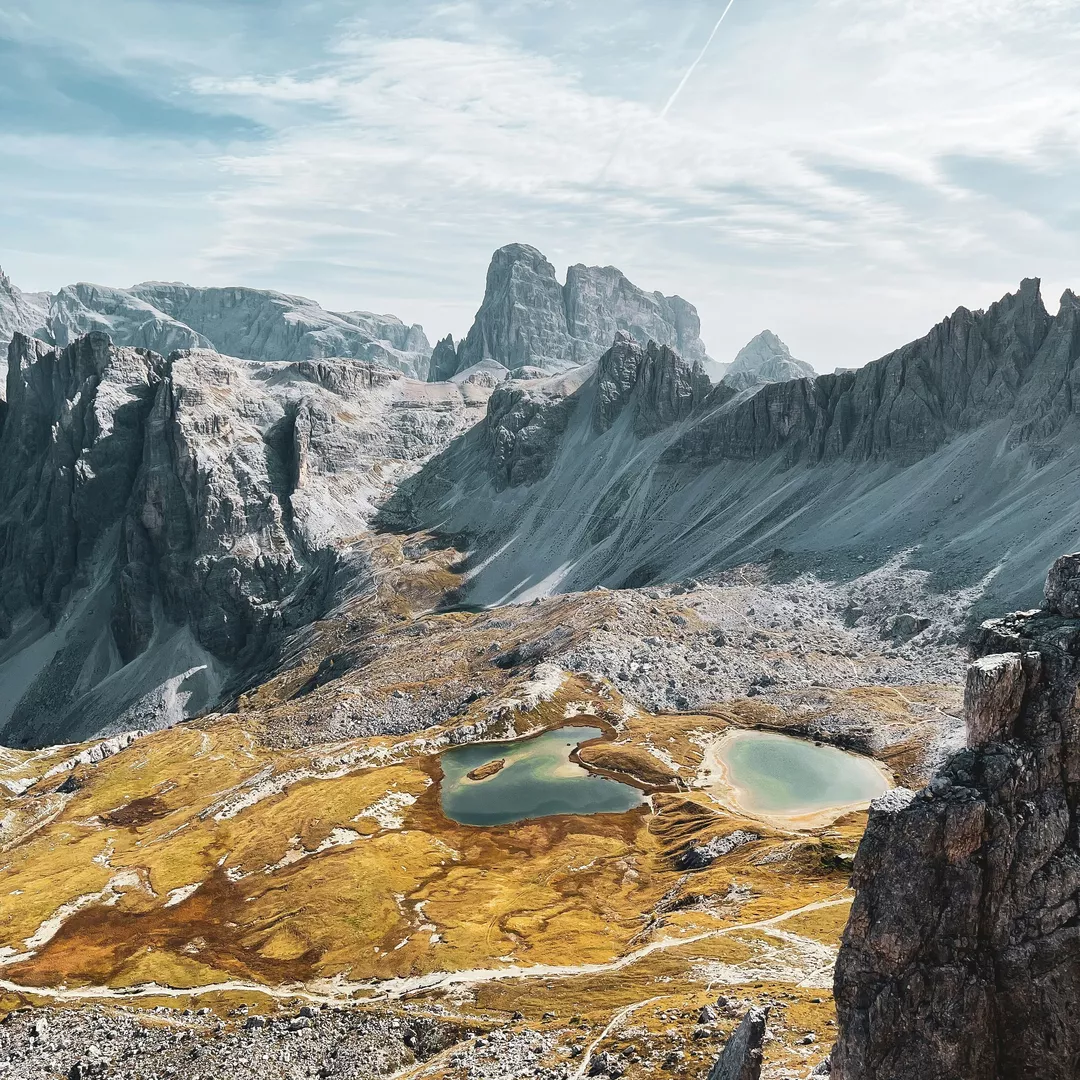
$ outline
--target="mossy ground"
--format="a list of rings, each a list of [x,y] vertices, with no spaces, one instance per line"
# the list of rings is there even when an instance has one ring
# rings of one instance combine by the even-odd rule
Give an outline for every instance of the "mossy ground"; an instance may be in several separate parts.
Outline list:
[[[71,792],[55,792],[65,774],[15,791],[72,753],[70,748],[34,753],[2,751],[0,779],[7,782],[5,847],[0,854],[0,976],[7,984],[0,1011],[62,989],[72,1000],[127,989],[139,1005],[204,1003],[225,1012],[241,1001],[265,1007],[293,991],[360,1001],[408,995],[498,1016],[517,1011],[539,1025],[548,1013],[594,1040],[618,1010],[646,1001],[622,1026],[691,1053],[687,1066],[713,1058],[735,1018],[724,1017],[701,1039],[690,1039],[699,1009],[722,993],[738,1002],[776,1001],[769,1061],[799,1070],[821,1059],[832,1021],[828,966],[847,915],[849,859],[860,838],[866,815],[854,813],[813,832],[791,833],[722,810],[692,784],[704,741],[731,726],[782,727],[784,711],[757,701],[738,702],[693,715],[651,715],[633,709],[604,683],[566,673],[555,694],[501,713],[502,736],[561,726],[575,719],[605,728],[607,739],[583,749],[580,758],[595,768],[624,776],[652,792],[649,804],[625,814],[553,817],[494,828],[460,826],[440,812],[438,755],[448,730],[491,720],[499,701],[519,695],[529,675],[491,668],[492,646],[512,647],[516,627],[483,628],[470,613],[430,614],[455,580],[446,553],[418,566],[387,540],[380,555],[393,586],[350,613],[395,634],[422,623],[414,649],[449,657],[440,667],[385,650],[323,684],[315,677],[351,634],[340,621],[314,627],[291,668],[241,699],[236,710],[148,736],[114,757],[76,769]],[[419,682],[459,678],[483,662],[488,690],[463,716],[418,734],[323,743],[282,739],[291,717],[329,707],[341,690],[383,694]],[[687,844],[741,828],[762,836],[699,872],[680,873],[672,860]],[[575,623],[577,609],[563,599],[529,611],[529,634]],[[906,707],[893,690],[866,690],[847,704],[879,711]],[[632,1037],[620,1027],[605,1041],[620,1048]],[[809,1031],[819,1040],[808,1047],[797,1043]],[[604,607],[601,594],[580,603]]]

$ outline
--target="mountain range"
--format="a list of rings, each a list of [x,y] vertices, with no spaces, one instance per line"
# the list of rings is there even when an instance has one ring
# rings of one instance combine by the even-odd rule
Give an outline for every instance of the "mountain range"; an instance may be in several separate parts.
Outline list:
[[[1080,584],[1079,508],[1080,301],[1069,291],[1051,314],[1033,278],[982,311],[956,310],[923,336],[856,370],[818,375],[765,330],[725,366],[706,355],[691,304],[634,287],[614,268],[569,267],[564,283],[536,249],[514,244],[495,253],[473,330],[430,351],[421,328],[276,293],[157,284],[26,294],[0,279],[0,333],[11,336],[0,422],[0,844],[7,884],[0,912],[0,1069],[33,1080],[143,1075],[290,1077],[299,1058],[318,1076],[567,1077],[940,1080],[1071,1080],[1076,1062]],[[617,805],[555,801],[500,814],[535,786],[577,784],[591,794],[619,785]],[[462,792],[497,821],[455,814],[446,797]],[[458,779],[444,766],[471,754]]]
[[[557,592],[683,580],[749,561],[841,579],[900,556],[948,589],[980,587],[985,605],[1025,602],[1038,592],[1045,563],[1077,537],[1076,470],[1077,299],[1067,292],[1055,317],[1045,311],[1034,279],[982,312],[960,309],[918,340],[854,372],[815,376],[768,330],[745,347],[720,381],[711,378],[692,305],[636,289],[616,270],[571,267],[564,287],[539,251],[514,244],[495,253],[476,323],[460,348],[437,345],[431,382],[415,379],[427,358],[424,333],[389,317],[336,315],[284,294],[152,284],[124,291],[73,285],[50,297],[22,294],[4,278],[0,314],[13,337],[0,431],[0,701],[0,736],[9,743],[38,744],[134,727],[157,727],[216,706],[271,672],[290,636],[372,584],[361,539],[374,529],[425,530],[467,538],[472,566],[460,599],[475,606],[520,602]],[[321,348],[347,355],[311,358]]]

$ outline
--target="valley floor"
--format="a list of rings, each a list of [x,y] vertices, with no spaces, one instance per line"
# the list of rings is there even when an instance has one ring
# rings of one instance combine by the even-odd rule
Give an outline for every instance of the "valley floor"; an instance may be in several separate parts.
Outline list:
[[[809,1076],[832,1042],[831,971],[850,902],[847,880],[866,812],[833,814],[807,828],[749,816],[711,794],[702,762],[716,739],[736,727],[785,731],[871,755],[900,783],[917,786],[960,735],[961,632],[971,596],[936,596],[898,563],[841,586],[803,577],[784,582],[761,566],[665,588],[574,594],[491,611],[442,610],[461,580],[460,554],[431,536],[367,538],[379,588],[299,635],[281,672],[236,701],[235,708],[136,739],[32,751],[0,751],[0,1011],[0,1077],[169,1076],[537,1077],[704,1075],[750,1003],[772,1004],[764,1075],[777,1079]],[[450,745],[523,736],[572,724],[595,726],[606,733],[576,756],[587,769],[634,783],[648,800],[627,813],[545,817],[487,829],[458,824],[441,812],[439,754]],[[734,837],[692,869],[687,849]]]

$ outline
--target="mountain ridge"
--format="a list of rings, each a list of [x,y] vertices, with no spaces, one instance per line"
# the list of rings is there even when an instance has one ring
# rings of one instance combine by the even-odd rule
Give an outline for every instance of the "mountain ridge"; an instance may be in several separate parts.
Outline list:
[[[1003,575],[988,591],[987,603],[1018,602],[1035,593],[1054,546],[1077,534],[1080,519],[1064,495],[1080,462],[1065,429],[1074,422],[1072,387],[1080,378],[1080,337],[1074,332],[1080,308],[1068,292],[1056,317],[1045,312],[1036,279],[981,312],[960,308],[919,339],[854,372],[806,378],[735,391],[722,383],[697,398],[691,414],[674,417],[643,439],[630,420],[596,432],[589,419],[595,395],[604,393],[598,370],[563,395],[554,382],[530,384],[520,394],[519,409],[489,412],[484,433],[467,432],[400,488],[383,510],[385,521],[473,535],[478,565],[469,594],[483,604],[531,596],[539,584],[560,590],[671,580],[766,556],[777,547],[817,566],[863,557],[879,561],[891,550],[912,548],[914,562],[965,586],[1012,563],[1016,576]],[[1009,503],[1006,493],[1023,482],[1027,504]],[[1046,534],[1028,535],[1032,515],[1049,521]],[[689,385],[692,369],[680,360],[673,378]],[[524,470],[500,464],[525,454],[534,465]],[[542,508],[559,506],[558,524]]]

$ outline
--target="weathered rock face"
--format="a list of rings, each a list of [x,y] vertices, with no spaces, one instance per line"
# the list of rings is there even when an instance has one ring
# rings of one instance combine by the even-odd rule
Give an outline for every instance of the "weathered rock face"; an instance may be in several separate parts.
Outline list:
[[[649,435],[690,416],[704,401],[713,388],[700,363],[688,364],[669,348],[651,341],[644,347],[623,331],[617,331],[614,344],[600,359],[596,374],[596,393],[593,411],[593,425],[598,434],[608,430],[632,401],[634,411],[634,431],[641,436]]]
[[[457,351],[452,334],[439,341],[434,348],[431,355],[428,374],[428,381],[435,382],[445,381],[451,378],[457,371]]]
[[[771,382],[783,382],[800,378],[814,378],[816,373],[812,366],[792,357],[787,345],[769,330],[765,330],[744,346],[724,375],[723,382],[737,391]]]
[[[610,346],[617,332],[625,332],[643,345],[651,340],[676,350],[690,362],[708,360],[700,336],[700,322],[695,307],[681,298],[642,291],[614,267],[570,266],[565,286],[560,284],[553,266],[537,249],[517,243],[496,251],[489,268],[485,296],[469,334],[459,347],[452,372],[448,354],[441,354],[437,372],[433,366],[430,378],[447,378],[486,360],[494,360],[514,373],[556,373],[597,360]]]
[[[511,370],[527,365],[535,365],[551,371],[561,370],[573,364],[573,347],[567,328],[562,289],[553,267],[539,251],[526,245],[513,244],[496,251],[489,267],[484,298],[471,329],[459,349],[456,370],[464,370],[486,359],[493,359]]]
[[[148,348],[165,355],[180,349],[209,349],[245,359],[261,361],[295,361],[338,356],[382,364],[419,378],[426,377],[431,350],[420,326],[407,326],[392,316],[380,316],[364,312],[328,313],[312,300],[271,291],[240,288],[197,288],[181,284],[149,282],[124,290],[83,283],[64,287],[52,300],[43,332],[47,339],[63,347],[89,332],[106,332],[116,345]]]
[[[708,1080],[760,1080],[764,1045],[769,1009],[764,1007],[754,1007],[749,1011],[729,1038],[720,1056],[709,1073]]]
[[[2,414],[4,396],[6,387],[6,358],[8,346],[14,335],[20,333],[30,336],[39,336],[46,322],[48,308],[51,298],[48,294],[26,294],[16,287],[0,268],[0,414]]]
[[[922,794],[895,793],[874,807],[855,864],[856,897],[836,968],[839,1037],[833,1056],[833,1075],[843,1080],[1000,1080],[1075,1078],[1080,1068],[1080,1028],[1075,1017],[1080,995],[1080,764],[1080,622],[1065,597],[1080,586],[1077,556],[1068,556],[1052,569],[1044,611],[1017,614],[984,624],[973,647],[978,658],[969,677],[965,702],[970,748],[952,757]]]
[[[10,346],[9,407],[0,442],[0,495],[0,665],[0,738],[10,744],[85,737],[116,723],[150,728],[211,704],[228,676],[236,678],[273,655],[287,631],[305,625],[350,592],[366,589],[364,557],[343,542],[365,531],[378,501],[394,483],[480,418],[490,390],[477,386],[434,385],[407,380],[384,367],[349,359],[259,365],[199,349],[175,353],[167,360],[147,350],[115,348],[103,334],[90,334],[61,349],[18,335]]]
[[[608,349],[618,332],[626,333],[642,344],[652,341],[675,350],[690,363],[708,359],[700,335],[700,320],[694,306],[678,296],[666,297],[658,292],[648,293],[634,285],[615,267],[588,267],[578,264],[568,268],[564,296],[568,331],[574,342],[576,363],[592,362]]]
[[[27,294],[18,289],[4,271],[0,268],[0,344],[6,354],[7,346],[15,333],[32,335],[44,325],[50,300],[48,294]]]
[[[700,461],[749,460],[782,451],[786,461],[823,462],[840,458],[889,460],[906,464],[926,456],[955,437],[998,418],[1013,415],[1021,401],[1037,395],[1030,385],[1033,378],[1041,382],[1052,352],[1055,365],[1074,370],[1080,350],[1080,336],[1062,334],[1075,315],[1065,301],[1056,320],[1042,306],[1038,281],[1031,279],[983,313],[959,309],[922,338],[857,371],[770,384],[728,411],[719,412],[693,429],[672,451],[675,457]]]
[[[14,617],[26,607],[37,607],[52,623],[58,619],[81,567],[89,562],[97,544],[117,520],[129,496],[142,452],[142,427],[165,372],[162,358],[135,349],[113,349],[105,335],[89,335],[64,351],[17,334],[9,350],[8,415],[0,441],[0,507],[0,633],[9,634]]]

